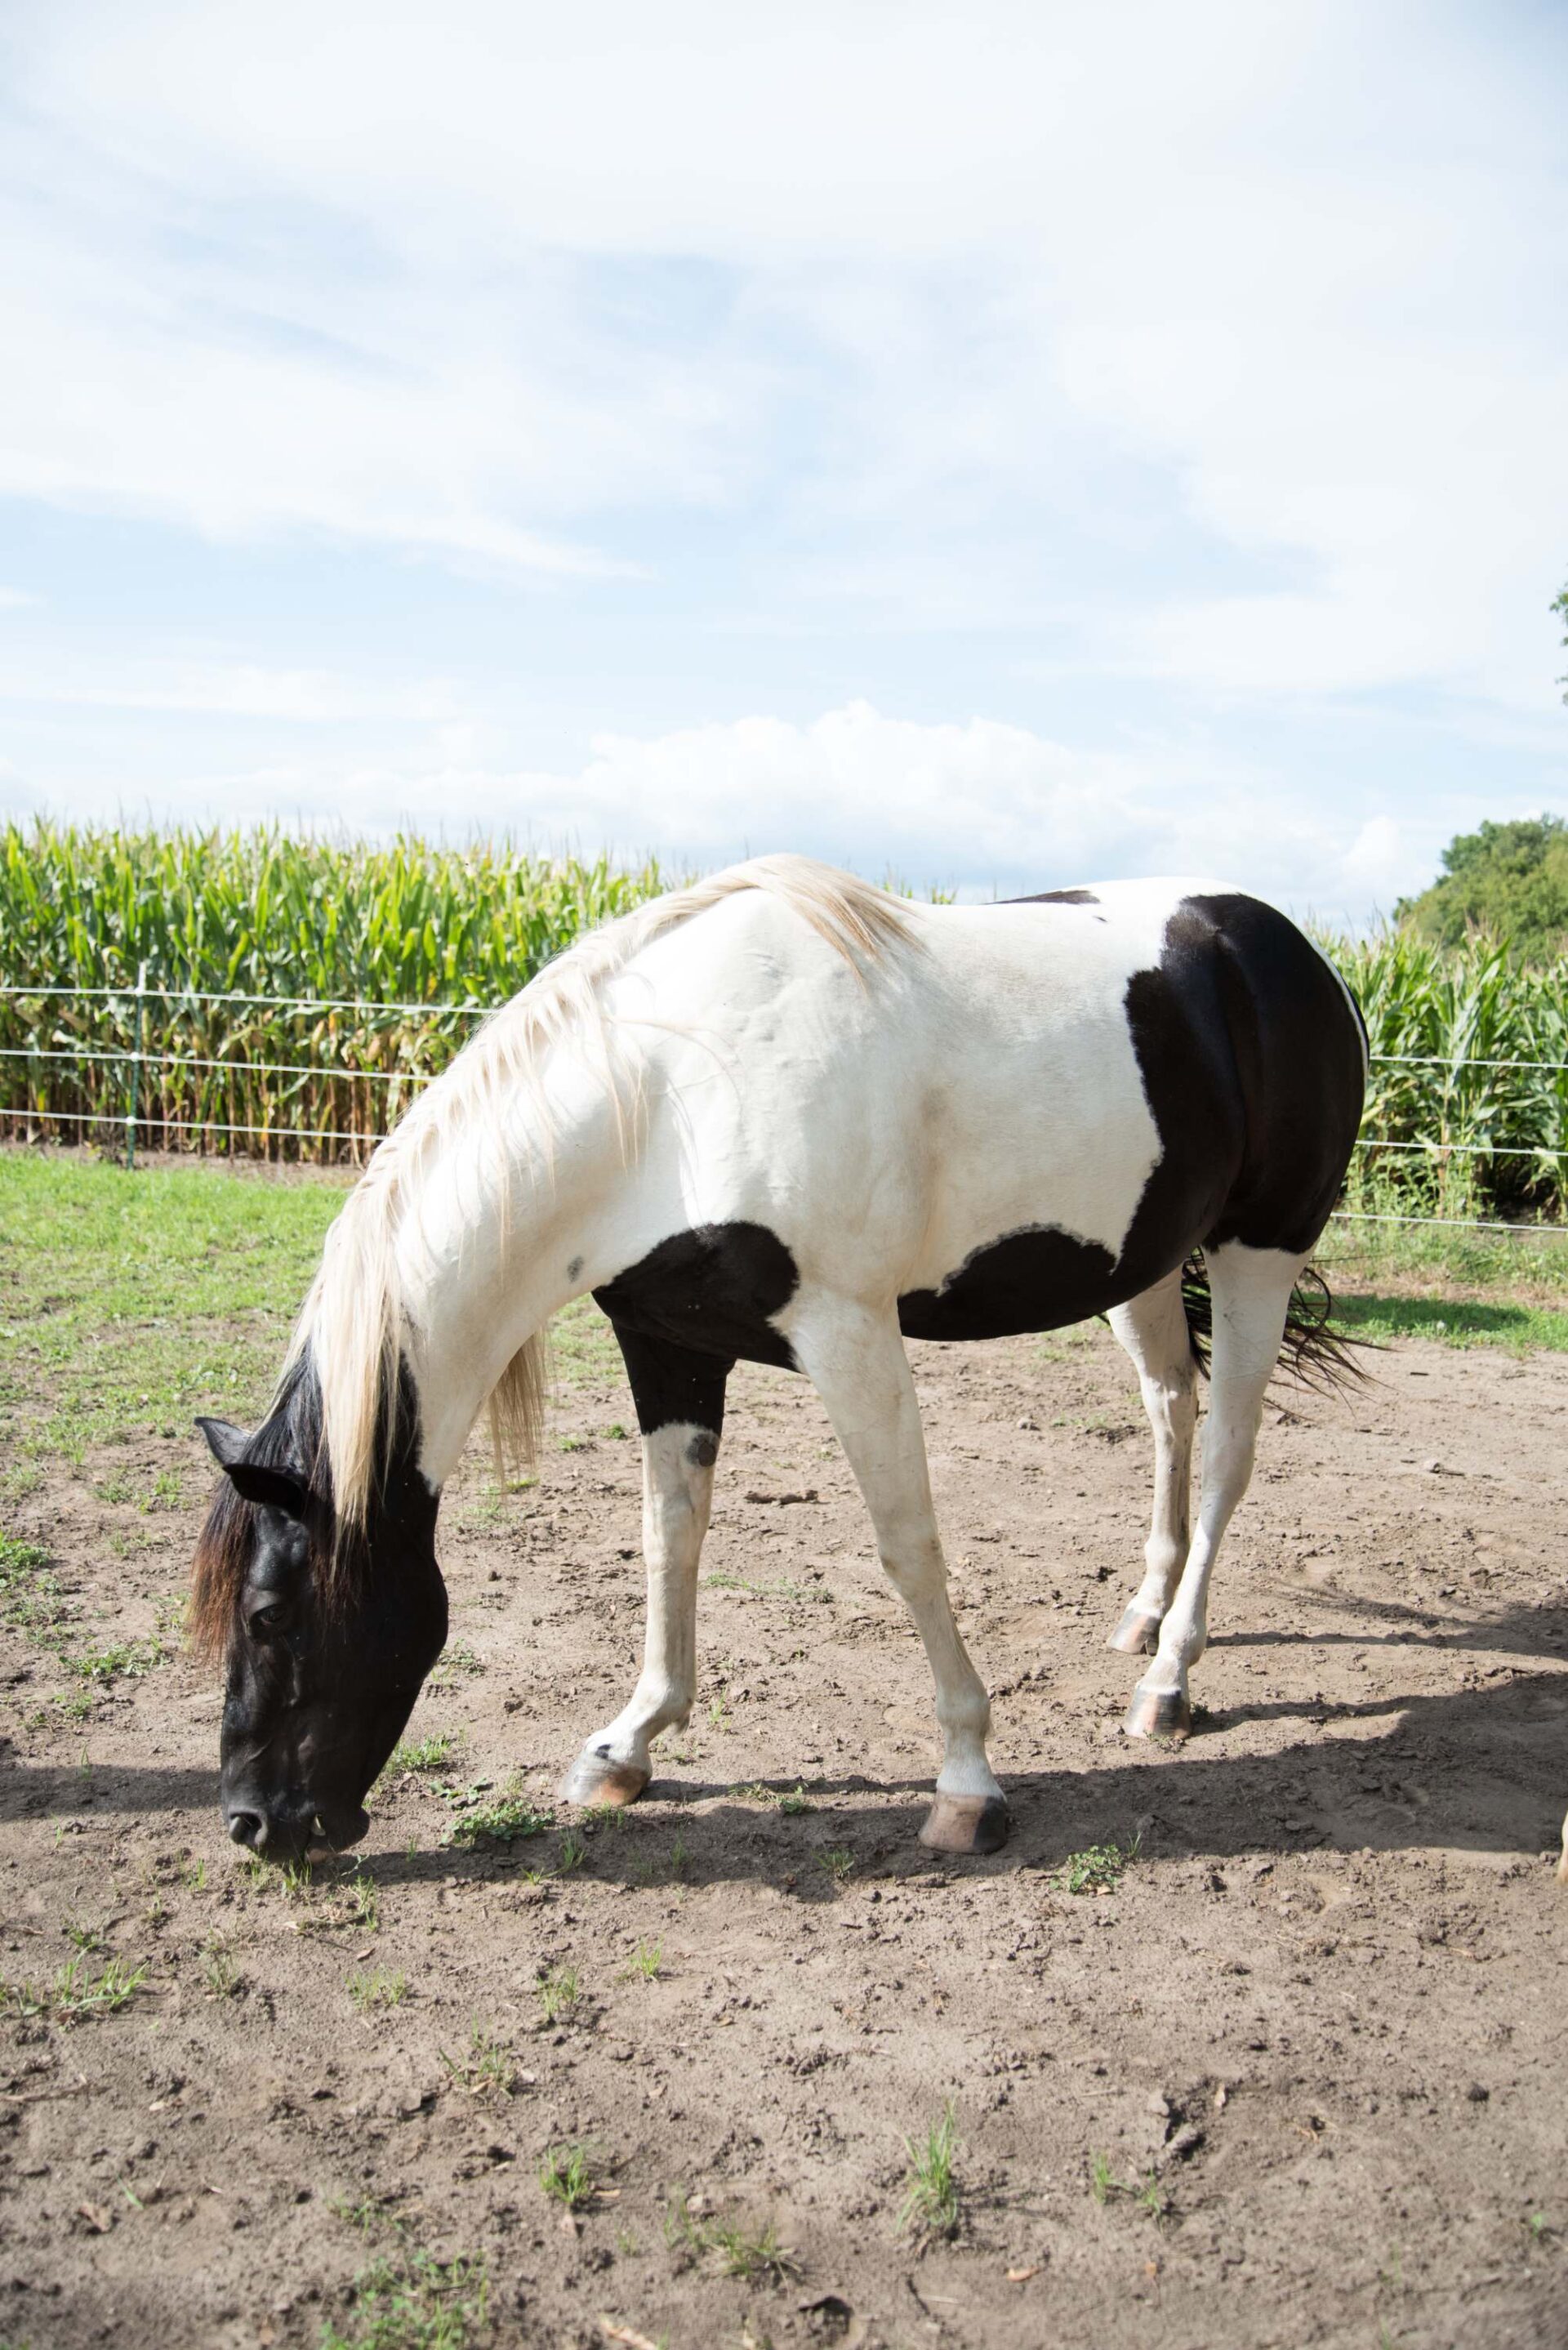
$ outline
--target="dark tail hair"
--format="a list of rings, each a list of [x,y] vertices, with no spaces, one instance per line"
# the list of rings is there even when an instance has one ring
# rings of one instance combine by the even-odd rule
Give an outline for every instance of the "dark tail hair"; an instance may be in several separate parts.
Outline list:
[[[1348,1393],[1367,1384],[1372,1375],[1358,1356],[1371,1342],[1354,1339],[1332,1324],[1334,1300],[1325,1278],[1315,1266],[1305,1267],[1290,1297],[1277,1374],[1320,1393]],[[1181,1267],[1182,1298],[1196,1362],[1204,1377],[1209,1375],[1213,1321],[1211,1291],[1203,1255],[1196,1250]]]

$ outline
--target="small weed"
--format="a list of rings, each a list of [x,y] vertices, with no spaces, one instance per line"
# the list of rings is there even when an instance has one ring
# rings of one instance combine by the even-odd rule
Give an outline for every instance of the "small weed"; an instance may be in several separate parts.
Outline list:
[[[149,1969],[145,1963],[133,1968],[123,1960],[110,1959],[95,1978],[85,1973],[81,1958],[67,1961],[47,1985],[0,1981],[0,2012],[25,2017],[52,2015],[59,2022],[72,2022],[119,2012],[144,1987]]]
[[[180,1872],[182,1882],[192,1891],[203,1891],[206,1887],[206,1863],[204,1858],[188,1858],[182,1863]]]
[[[1140,1840],[1137,1835],[1126,1846],[1113,1842],[1089,1847],[1068,1856],[1061,1869],[1048,1880],[1054,1889],[1074,1895],[1107,1895],[1114,1891],[1128,1864],[1137,1856]]]
[[[241,1978],[237,1963],[231,1950],[222,1944],[213,1943],[202,1953],[202,1976],[210,1995],[223,2000],[234,1997],[239,1990]]]
[[[707,1711],[708,1720],[711,1727],[716,1730],[722,1730],[730,1727],[732,1718],[726,1698],[721,1694],[710,1703]]]
[[[537,1993],[545,2022],[555,2022],[576,2007],[579,1995],[579,1980],[576,1969],[556,1964],[547,1970],[538,1981]]]
[[[371,1933],[379,1932],[380,1926],[378,1887],[361,1866],[355,1870],[346,1887],[350,1905],[349,1918],[347,1922],[358,1930]]]
[[[950,2098],[939,2118],[929,2126],[923,2137],[905,2140],[908,2166],[905,2180],[905,2198],[899,2212],[899,2228],[929,2236],[951,2237],[958,2229],[960,2209],[954,2162],[960,2148],[954,2105]]]
[[[574,1830],[568,1830],[561,1837],[556,1855],[556,1871],[562,1877],[573,1874],[582,1866],[587,1856],[587,1846],[583,1836]]]
[[[792,1791],[778,1791],[760,1782],[736,1784],[731,1791],[736,1799],[770,1806],[785,1815],[794,1816],[808,1812],[811,1806],[801,1783]]]
[[[493,2093],[509,2096],[514,2085],[515,2070],[511,2052],[476,2022],[471,2027],[468,2052],[460,2062],[441,2052],[442,2059],[456,2084],[476,2097]]]
[[[1104,2207],[1117,2186],[1109,2155],[1102,2151],[1092,2151],[1089,2158],[1089,2189],[1094,2200],[1099,2206]]]
[[[838,1884],[844,1884],[856,1866],[855,1856],[848,1849],[841,1847],[833,1847],[817,1853],[815,1856],[815,1865]]]
[[[286,1898],[291,1901],[305,1900],[315,1889],[315,1875],[313,1864],[307,1857],[285,1863],[276,1878]]]
[[[547,2147],[539,2165],[537,2176],[541,2189],[549,2199],[559,2202],[569,2212],[592,2199],[597,2184],[589,2148],[581,2142]]]
[[[459,1640],[450,1644],[429,1679],[428,1686],[431,1688],[447,1688],[461,1679],[476,1677],[485,1670],[482,1661],[468,1643]]]
[[[1151,2168],[1139,2188],[1130,2190],[1135,2206],[1144,2216],[1153,2219],[1157,2223],[1167,2216],[1171,2208],[1171,2199],[1160,2184],[1155,2172]]]
[[[85,1954],[94,1953],[103,1947],[104,1939],[101,1930],[93,1927],[68,1920],[63,1922],[63,1930],[75,1950]]]
[[[618,1421],[607,1425],[602,1432],[607,1440],[623,1440],[628,1437],[628,1431],[622,1424]]]
[[[412,2248],[401,2261],[379,2260],[354,2280],[348,2333],[329,2323],[320,2336],[320,2350],[464,2350],[473,2335],[484,2328],[487,2304],[487,2272],[482,2256],[457,2256],[442,2263],[422,2249]]]
[[[678,1830],[671,1845],[669,1861],[670,1874],[678,1877],[683,1875],[689,1862],[690,1856],[681,1833]]]
[[[725,2219],[701,2217],[692,2211],[685,2191],[677,2188],[670,2196],[663,2227],[668,2245],[685,2250],[695,2259],[714,2254],[723,2275],[753,2282],[764,2279],[776,2284],[798,2278],[802,2272],[794,2252],[780,2244],[775,2225],[772,2220],[759,2228],[744,2226]]]
[[[659,1979],[662,1963],[661,1942],[655,1940],[650,1942],[639,1942],[630,1955],[623,1970],[623,1979],[650,1981]]]
[[[554,1825],[554,1814],[535,1808],[532,1802],[519,1792],[511,1791],[486,1804],[476,1804],[462,1812],[447,1831],[446,1842],[472,1846],[483,1841],[509,1844],[516,1840],[532,1836]]]
[[[179,1509],[183,1502],[183,1483],[179,1471],[165,1469],[155,1475],[149,1495],[140,1504],[144,1513],[160,1509]]]
[[[383,1777],[391,1778],[406,1773],[425,1773],[445,1769],[462,1745],[462,1734],[455,1731],[432,1732],[416,1742],[401,1742],[395,1747],[384,1769]]]
[[[403,1972],[378,1969],[356,1972],[348,1981],[348,1993],[357,2009],[362,2013],[392,2009],[401,2004],[407,1993],[407,1978]]]
[[[583,1436],[567,1433],[559,1436],[556,1440],[558,1449],[564,1452],[570,1453],[587,1449],[590,1440]]]

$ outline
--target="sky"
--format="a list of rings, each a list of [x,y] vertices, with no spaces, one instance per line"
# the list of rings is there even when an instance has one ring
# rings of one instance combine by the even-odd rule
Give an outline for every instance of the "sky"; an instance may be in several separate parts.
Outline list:
[[[1562,5],[1184,0],[1184,6],[790,0],[789,6],[290,0],[8,4],[0,34],[0,814],[477,834],[699,867],[784,847],[975,897],[1149,871],[1223,877],[1324,920],[1364,924],[1430,878],[1446,840],[1484,818],[1568,809],[1567,654],[1550,606],[1568,573],[1568,25]]]

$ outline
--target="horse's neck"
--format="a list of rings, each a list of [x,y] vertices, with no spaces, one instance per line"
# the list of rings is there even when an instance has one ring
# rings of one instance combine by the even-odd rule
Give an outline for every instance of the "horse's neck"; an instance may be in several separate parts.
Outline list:
[[[571,1118],[557,1118],[548,1147],[536,1137],[536,1120],[519,1118],[502,1151],[463,1149],[460,1139],[431,1170],[405,1218],[400,1253],[407,1346],[421,1407],[421,1471],[438,1488],[452,1474],[480,1411],[511,1360],[553,1314],[587,1286],[582,1271],[600,1255],[597,1229],[615,1193],[613,1165],[618,1159],[613,1114],[601,1097],[581,1104]]]

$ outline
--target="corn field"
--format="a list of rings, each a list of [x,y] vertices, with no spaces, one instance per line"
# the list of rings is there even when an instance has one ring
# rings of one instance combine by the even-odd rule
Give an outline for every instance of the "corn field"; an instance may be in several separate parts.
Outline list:
[[[114,1144],[129,1107],[130,1056],[145,1034],[136,1111],[142,1143],[327,1160],[357,1160],[405,1107],[414,1084],[442,1067],[484,1011],[504,1000],[581,932],[683,879],[649,861],[632,872],[597,861],[547,860],[508,847],[447,847],[404,837],[386,847],[297,838],[276,831],[123,831],[12,823],[0,831],[0,1059],[1,1132]],[[1388,930],[1366,940],[1320,939],[1363,1005],[1374,1055],[1368,1111],[1345,1205],[1367,1213],[1557,1221],[1568,1198],[1568,964],[1525,970],[1495,941],[1447,949]],[[27,993],[54,986],[101,991],[72,997]],[[139,1006],[135,983],[144,965],[149,993]]]
[[[80,1119],[123,1120],[130,1058],[144,1023],[147,1059],[139,1077],[138,1126],[144,1141],[326,1159],[363,1158],[368,1145],[332,1139],[382,1132],[406,1107],[412,1080],[437,1072],[472,1032],[477,1014],[504,1002],[579,933],[674,884],[652,860],[630,873],[598,861],[546,860],[507,847],[443,847],[404,837],[387,847],[295,838],[278,832],[117,831],[12,823],[0,831],[0,985],[20,992],[0,995],[0,1105],[26,1115],[5,1118],[4,1131],[71,1139],[107,1136]],[[106,992],[73,997],[26,993],[53,985]],[[143,965],[149,992],[143,1011],[134,991]]]

